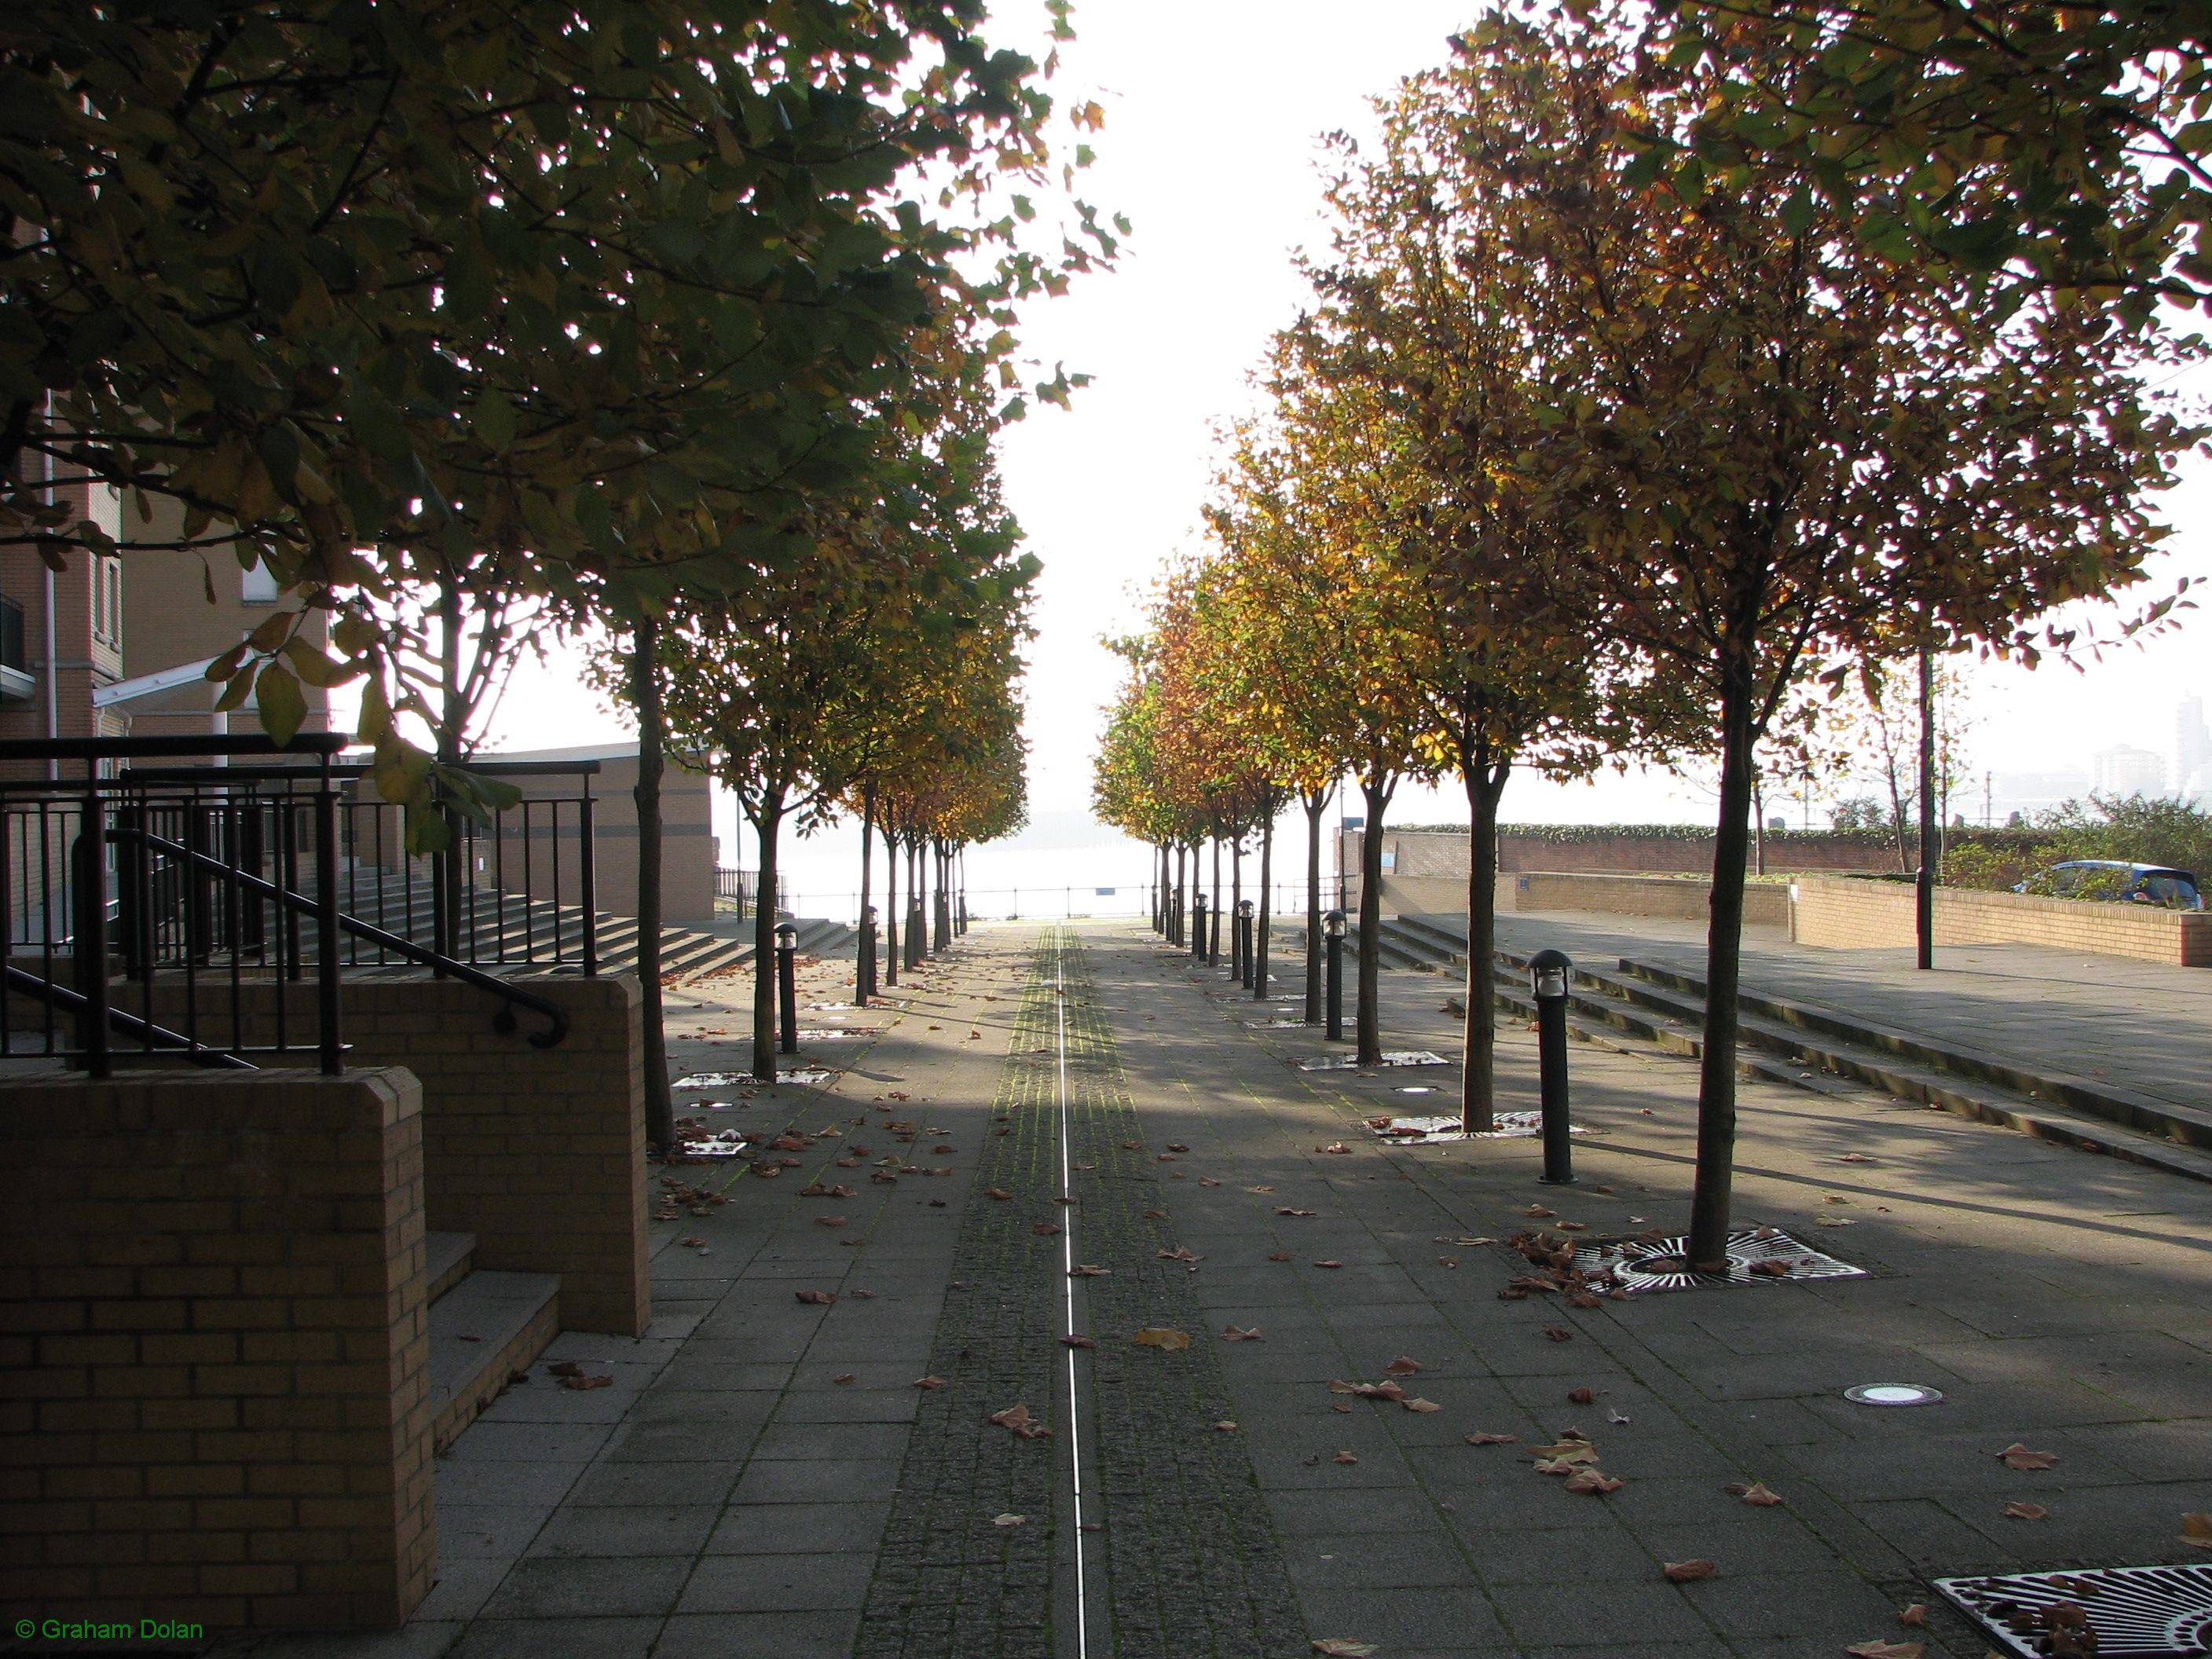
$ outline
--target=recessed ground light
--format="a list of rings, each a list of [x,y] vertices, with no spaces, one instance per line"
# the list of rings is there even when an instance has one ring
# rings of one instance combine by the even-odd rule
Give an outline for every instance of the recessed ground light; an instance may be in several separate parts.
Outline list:
[[[1437,1091],[1433,1087],[1427,1085],[1401,1085],[1396,1089],[1396,1092],[1417,1095],[1424,1095]]]
[[[1905,1383],[1874,1383],[1852,1387],[1844,1390],[1844,1397],[1856,1403],[1882,1407],[1907,1407],[1941,1403],[1944,1397],[1941,1391],[1924,1385]]]

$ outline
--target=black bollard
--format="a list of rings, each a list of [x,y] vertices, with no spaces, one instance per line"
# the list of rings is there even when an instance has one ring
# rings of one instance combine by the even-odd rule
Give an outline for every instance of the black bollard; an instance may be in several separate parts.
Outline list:
[[[1343,949],[1347,931],[1347,918],[1345,911],[1339,908],[1327,912],[1322,919],[1327,948],[1326,969],[1327,1041],[1343,1042],[1342,1007]]]
[[[1203,960],[1206,955],[1206,942],[1207,935],[1207,908],[1206,894],[1201,890],[1195,896],[1194,902],[1194,926],[1190,950],[1194,958]]]
[[[795,963],[799,931],[791,923],[783,923],[775,929],[775,951],[780,995],[780,1053],[798,1054],[796,1010]]]
[[[877,994],[877,907],[871,905],[864,908],[858,952],[857,1003],[865,1008]]]
[[[1254,981],[1254,922],[1255,906],[1252,900],[1241,900],[1237,906],[1237,923],[1240,948],[1237,981],[1242,988],[1251,989]]]
[[[1565,1007],[1570,958],[1559,950],[1547,948],[1536,953],[1528,962],[1538,1013],[1540,1106],[1544,1170],[1541,1181],[1553,1184],[1573,1183],[1567,1066]]]

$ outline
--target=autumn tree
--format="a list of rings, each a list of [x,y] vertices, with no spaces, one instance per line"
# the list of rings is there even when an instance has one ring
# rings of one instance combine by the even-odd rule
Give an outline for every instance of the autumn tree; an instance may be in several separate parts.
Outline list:
[[[1650,177],[1648,134],[1687,137],[1717,92],[1710,63],[1638,60],[1625,14],[1599,6],[1583,21],[1534,21],[1494,11],[1462,38],[1449,73],[1451,165],[1513,270],[1532,336],[1553,347],[1539,366],[1551,416],[1535,453],[1585,550],[1574,595],[1589,626],[1702,704],[1721,769],[1689,1259],[1709,1268],[1726,1255],[1734,1139],[1739,950],[1754,750],[1793,689],[1827,660],[1923,644],[1942,649],[1978,641],[2027,653],[2055,642],[2033,623],[2052,607],[2134,585],[2159,537],[2142,501],[2191,437],[2145,375],[2171,352],[2090,298],[1980,283],[1951,266],[1902,266],[1881,255],[1791,169],[1749,161],[1687,181]],[[1758,74],[1787,82],[1800,59],[1762,45]],[[1968,174],[1966,196],[2002,187]]]

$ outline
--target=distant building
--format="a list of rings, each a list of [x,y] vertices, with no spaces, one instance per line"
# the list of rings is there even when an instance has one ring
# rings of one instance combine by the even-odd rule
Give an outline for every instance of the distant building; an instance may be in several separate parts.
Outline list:
[[[2173,783],[2178,796],[2202,798],[2212,794],[2212,730],[2208,730],[2204,702],[2200,696],[2184,698],[2177,707]]]
[[[2025,818],[2089,794],[2096,786],[2090,774],[2082,771],[2059,770],[2046,772],[1994,772],[1985,780],[1985,808],[1993,823],[2003,823],[2017,813]]]
[[[2164,757],[2154,751],[2120,744],[2093,755],[2094,788],[2098,794],[2118,796],[2157,796],[2165,792],[2166,771]]]

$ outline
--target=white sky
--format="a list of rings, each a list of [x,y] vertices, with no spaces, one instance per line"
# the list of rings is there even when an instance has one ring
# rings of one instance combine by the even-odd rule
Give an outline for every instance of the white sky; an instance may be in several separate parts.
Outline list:
[[[1079,280],[1069,297],[1036,307],[1023,333],[1036,357],[1095,376],[1070,413],[1042,409],[1006,437],[1002,460],[1011,501],[1043,564],[1029,686],[1032,805],[1042,813],[1086,807],[1091,754],[1119,667],[1097,641],[1137,625],[1139,592],[1167,554],[1195,544],[1214,421],[1246,405],[1246,374],[1304,298],[1289,253],[1316,233],[1317,135],[1368,125],[1367,96],[1444,54],[1443,36],[1467,18],[1462,4],[1399,0],[1356,9],[1302,0],[1091,0],[1079,8],[1056,89],[1065,106],[1095,95],[1108,114],[1082,193],[1135,226],[1117,271]],[[2197,618],[2179,634],[2075,674],[2063,668],[1981,671],[1972,765],[2002,772],[2087,769],[2091,752],[2118,742],[2170,751],[2177,700],[2212,694],[2211,623]],[[1706,796],[1668,780],[1634,777],[1568,788],[1516,781],[1504,803],[1508,821],[1697,820],[1711,811]],[[623,727],[562,663],[520,679],[503,703],[490,747],[526,748],[612,738]],[[2181,529],[2162,574],[2212,574],[2212,465],[2199,461],[2168,508]],[[1390,815],[1400,823],[1464,820],[1464,801],[1453,788],[1427,800],[1406,791]],[[993,36],[1019,44],[1042,9],[1006,5]]]

